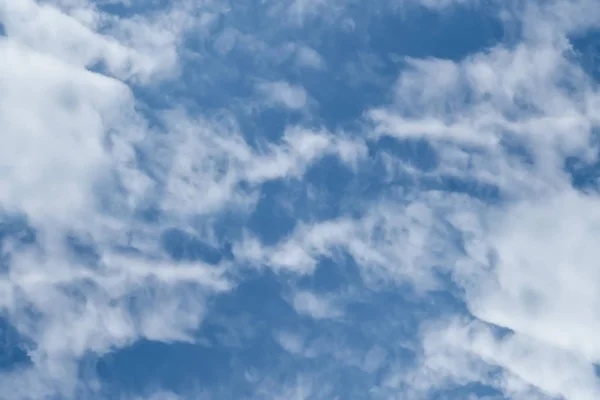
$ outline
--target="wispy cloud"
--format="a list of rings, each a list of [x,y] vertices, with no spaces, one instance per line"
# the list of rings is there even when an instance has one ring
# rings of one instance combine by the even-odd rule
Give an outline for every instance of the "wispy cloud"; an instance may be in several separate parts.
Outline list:
[[[277,106],[282,106],[291,109],[295,109],[295,110],[304,108],[307,104],[308,98],[307,94],[303,88],[281,81],[275,82],[265,82],[257,84],[256,88],[260,95],[264,97],[265,101],[269,104]]]
[[[595,79],[583,70],[570,38],[598,27],[598,2],[589,0],[495,4],[471,1],[378,2],[369,10],[352,1],[225,2],[193,1],[160,5],[88,2],[0,1],[0,175],[0,308],[2,317],[20,336],[28,362],[0,373],[0,391],[14,398],[102,398],[106,388],[97,370],[83,377],[84,362],[134,345],[139,341],[231,346],[221,353],[228,368],[211,386],[120,395],[156,399],[195,398],[214,394],[238,399],[248,387],[259,398],[345,398],[350,393],[370,398],[420,398],[474,384],[505,398],[597,399],[600,391],[595,370],[598,361],[597,270],[598,193],[593,183],[585,192],[574,186],[566,164],[596,165],[599,93]],[[499,13],[520,28],[515,41],[501,42],[456,59],[389,56],[386,45],[358,35],[371,30],[370,19],[420,12],[428,13],[467,9]],[[288,209],[291,227],[273,241],[263,242],[256,230],[275,229],[277,204],[264,204],[272,187],[290,191]],[[216,255],[177,257],[166,243],[172,230],[182,233],[172,240],[192,239],[183,247],[202,244]],[[364,62],[366,72],[343,61],[332,62],[346,50]],[[378,97],[353,98],[369,88],[379,91],[397,73],[396,82]],[[346,117],[342,105],[350,103],[361,110]],[[427,154],[407,156],[420,145],[426,146]],[[245,287],[255,280],[263,283],[255,293]],[[322,206],[307,212],[303,202]],[[3,231],[16,220],[22,228]]]

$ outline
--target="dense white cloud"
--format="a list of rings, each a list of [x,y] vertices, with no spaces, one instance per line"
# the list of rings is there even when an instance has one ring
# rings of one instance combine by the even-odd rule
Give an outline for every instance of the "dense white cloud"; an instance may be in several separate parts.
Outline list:
[[[130,19],[119,18],[110,14],[99,12],[93,3],[81,2],[74,4],[40,4],[31,0],[17,2],[5,1],[0,3],[3,26],[10,39],[39,52],[53,56],[66,63],[82,67],[94,67],[101,64],[109,73],[122,79],[133,79],[145,81],[172,74],[177,67],[178,43],[185,29],[189,27],[189,21],[184,4],[156,18],[135,17]]]

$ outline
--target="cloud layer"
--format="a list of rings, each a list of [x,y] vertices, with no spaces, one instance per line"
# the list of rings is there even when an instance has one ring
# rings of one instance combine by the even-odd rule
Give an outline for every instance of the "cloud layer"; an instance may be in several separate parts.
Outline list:
[[[600,225],[596,171],[598,163],[597,110],[600,102],[593,44],[600,20],[600,3],[591,0],[517,1],[378,1],[368,5],[348,0],[234,1],[133,2],[0,0],[0,305],[6,360],[0,360],[0,398],[25,399],[145,398],[150,399],[234,398],[271,399],[598,399],[600,390],[596,369],[600,361],[598,303],[597,235]],[[464,27],[478,27],[486,42]]]

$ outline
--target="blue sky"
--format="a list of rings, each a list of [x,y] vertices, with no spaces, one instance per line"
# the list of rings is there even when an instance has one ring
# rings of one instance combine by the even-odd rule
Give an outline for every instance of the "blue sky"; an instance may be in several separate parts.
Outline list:
[[[600,398],[599,363],[600,306],[598,144],[600,2],[592,0],[260,0],[104,1],[82,0],[0,0],[0,399],[86,399],[161,400],[214,399],[596,400]]]

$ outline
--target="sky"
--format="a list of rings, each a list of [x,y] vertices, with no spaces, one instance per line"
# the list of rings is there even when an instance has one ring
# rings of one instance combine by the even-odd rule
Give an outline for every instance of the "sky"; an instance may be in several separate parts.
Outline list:
[[[600,398],[600,198],[598,178],[600,171],[600,1],[591,0],[0,0],[0,400],[309,400],[596,400]]]

